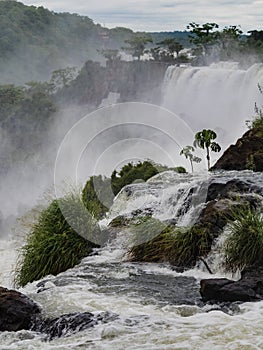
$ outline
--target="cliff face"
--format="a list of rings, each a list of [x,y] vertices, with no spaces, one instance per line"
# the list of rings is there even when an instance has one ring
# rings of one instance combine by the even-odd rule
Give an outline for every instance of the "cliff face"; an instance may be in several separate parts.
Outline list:
[[[257,128],[254,128],[246,132],[241,138],[237,140],[236,144],[229,147],[219,159],[216,163],[210,170],[247,170],[245,169],[261,172],[263,171],[263,130],[262,126]]]
[[[110,92],[116,92],[120,94],[119,102],[141,102],[159,104],[161,97],[161,87],[168,64],[166,63],[159,63],[139,61],[126,62],[126,61],[107,62],[106,68],[97,62],[87,61],[80,72],[79,76],[68,86],[61,90],[58,94],[57,98],[63,102],[71,102],[79,104],[88,104],[97,108],[104,97],[105,99]]]

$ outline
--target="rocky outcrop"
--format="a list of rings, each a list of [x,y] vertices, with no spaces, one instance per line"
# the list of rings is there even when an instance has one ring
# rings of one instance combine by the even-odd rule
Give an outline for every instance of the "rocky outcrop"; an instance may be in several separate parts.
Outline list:
[[[263,300],[263,266],[255,266],[245,270],[242,272],[241,279],[237,281],[230,280],[225,278],[215,279],[204,279],[200,281],[200,291],[203,301],[224,302],[231,301],[229,302],[239,301],[243,302],[252,301],[256,301]]]
[[[47,334],[47,340],[52,340],[52,339],[64,336],[68,336],[75,333],[92,327],[96,325],[100,322],[105,323],[115,320],[118,316],[116,314],[105,312],[95,315],[89,312],[84,312],[80,313],[73,313],[62,315],[54,319],[38,319],[33,326],[31,330]]]
[[[249,207],[251,208],[255,208],[259,207],[263,199],[263,187],[258,187],[240,179],[236,178],[223,183],[214,179],[208,187],[205,207],[203,208],[195,225],[198,228],[208,233],[209,241],[211,245],[223,230],[228,221],[234,220],[234,214],[236,210]]]
[[[95,315],[89,312],[65,314],[53,319],[43,317],[40,307],[32,300],[20,292],[0,287],[0,331],[8,331],[31,330],[46,334],[47,339],[51,340],[57,337],[66,336],[88,328],[92,327],[100,322],[105,323],[114,320],[118,317],[116,314],[105,312]]]
[[[40,313],[40,309],[38,305],[26,296],[19,292],[14,290],[9,290],[0,286],[0,331],[16,331],[24,329],[30,329]]]
[[[263,132],[262,128],[253,128],[245,133],[236,143],[235,145],[231,145],[224,153],[210,170],[244,170],[263,171]]]
[[[161,98],[161,87],[166,70],[169,64],[165,63],[156,64],[148,61],[125,61],[117,60],[112,62],[108,61],[106,67],[97,62],[89,61],[85,63],[78,76],[72,83],[57,93],[56,98],[62,102],[71,102],[79,104],[87,104],[94,107],[98,107],[104,98],[106,98],[110,92],[120,93],[118,102],[145,102],[157,104]]]

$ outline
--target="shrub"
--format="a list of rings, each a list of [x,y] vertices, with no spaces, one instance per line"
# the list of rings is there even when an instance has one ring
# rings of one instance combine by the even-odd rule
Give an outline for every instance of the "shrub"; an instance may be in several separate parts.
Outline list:
[[[189,267],[193,266],[198,258],[205,255],[210,251],[211,241],[207,230],[199,228],[194,226],[190,228],[181,227],[167,226],[157,220],[151,218],[143,225],[139,224],[134,228],[135,234],[134,243],[138,242],[138,235],[142,236],[141,240],[145,242],[132,246],[129,251],[132,261],[159,262],[168,262],[173,265],[180,266]]]
[[[98,176],[92,176],[87,182],[82,192],[82,200],[85,206],[91,214],[93,214],[97,219],[101,219],[112,205],[114,196],[111,189],[111,180],[108,178],[104,178],[100,175]]]
[[[30,282],[37,280],[49,274],[56,275],[74,266],[80,262],[82,258],[88,255],[96,245],[78,234],[68,223],[61,212],[60,205],[58,200],[53,200],[48,207],[41,212],[37,221],[33,225],[26,239],[26,244],[22,247],[16,269],[15,276],[15,284],[18,286],[23,286]],[[62,205],[66,203],[65,210],[67,206],[73,208],[73,215],[75,218],[74,207],[79,198],[70,195],[62,199]],[[82,233],[85,227],[92,230],[97,234],[99,229],[93,221],[88,224],[80,221],[84,218],[79,218],[76,227],[83,226]]]
[[[123,166],[119,173],[115,169],[111,176],[111,180],[112,190],[115,195],[125,186],[134,182],[137,180],[147,181],[148,179],[157,174],[164,171],[171,170],[177,171],[179,173],[184,173],[186,172],[185,168],[181,167],[170,168],[166,166],[154,163],[153,161],[147,161],[141,162],[136,163],[138,164],[129,163]]]
[[[233,272],[241,270],[245,267],[250,266],[258,262],[262,263],[263,259],[263,219],[261,214],[249,208],[247,209],[240,209],[236,212],[234,214],[235,221],[229,223],[230,234],[226,239],[224,246],[224,265],[227,270]]]

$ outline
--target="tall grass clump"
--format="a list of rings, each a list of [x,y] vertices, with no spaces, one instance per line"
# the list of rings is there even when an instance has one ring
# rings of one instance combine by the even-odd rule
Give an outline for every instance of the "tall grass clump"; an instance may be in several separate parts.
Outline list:
[[[32,225],[26,239],[25,245],[21,248],[15,274],[15,285],[19,286],[23,286],[30,282],[37,280],[49,274],[56,275],[74,266],[80,262],[82,258],[90,254],[93,248],[99,246],[84,238],[85,230],[94,230],[97,234],[98,228],[95,222],[87,224],[80,215],[77,215],[77,223],[72,228],[66,220],[64,210],[67,212],[67,208],[72,208],[72,216],[76,215],[76,204],[80,199],[71,194],[62,199],[61,203],[57,199],[52,201],[47,208],[41,211],[37,220]],[[77,232],[73,229],[77,227],[80,228],[81,235]],[[60,208],[63,207],[63,214]]]
[[[229,223],[229,228],[230,232],[224,244],[224,266],[227,271],[235,272],[238,270],[242,271],[246,267],[263,261],[263,215],[249,208],[241,209],[234,213],[234,221]]]
[[[132,261],[155,262],[168,262],[173,265],[179,266],[190,267],[194,265],[199,257],[204,256],[209,252],[211,245],[211,240],[208,233],[208,230],[194,226],[189,228],[183,227],[165,226],[163,223],[163,229],[159,222],[160,232],[156,236],[148,240],[149,234],[143,225],[139,225],[136,229],[137,231],[136,236],[140,233],[141,237],[146,239],[143,243],[132,246],[129,251]],[[153,221],[150,225],[156,225]],[[135,243],[139,240],[136,237]],[[150,219],[151,221],[155,219]]]

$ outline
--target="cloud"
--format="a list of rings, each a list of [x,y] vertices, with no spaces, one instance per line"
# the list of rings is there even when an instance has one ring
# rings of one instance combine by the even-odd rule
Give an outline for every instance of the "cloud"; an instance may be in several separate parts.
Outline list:
[[[188,23],[194,21],[198,23],[215,22],[222,27],[230,25],[241,25],[241,29],[245,32],[252,29],[261,29],[263,20],[263,0],[217,0],[213,1],[209,0],[133,0],[112,0],[108,2],[104,0],[66,0],[68,1],[60,0],[21,0],[28,5],[43,6],[51,10],[58,12],[66,12],[77,13],[88,16],[96,22],[103,24],[110,27],[122,25],[137,30],[155,31],[178,30],[185,30]]]

